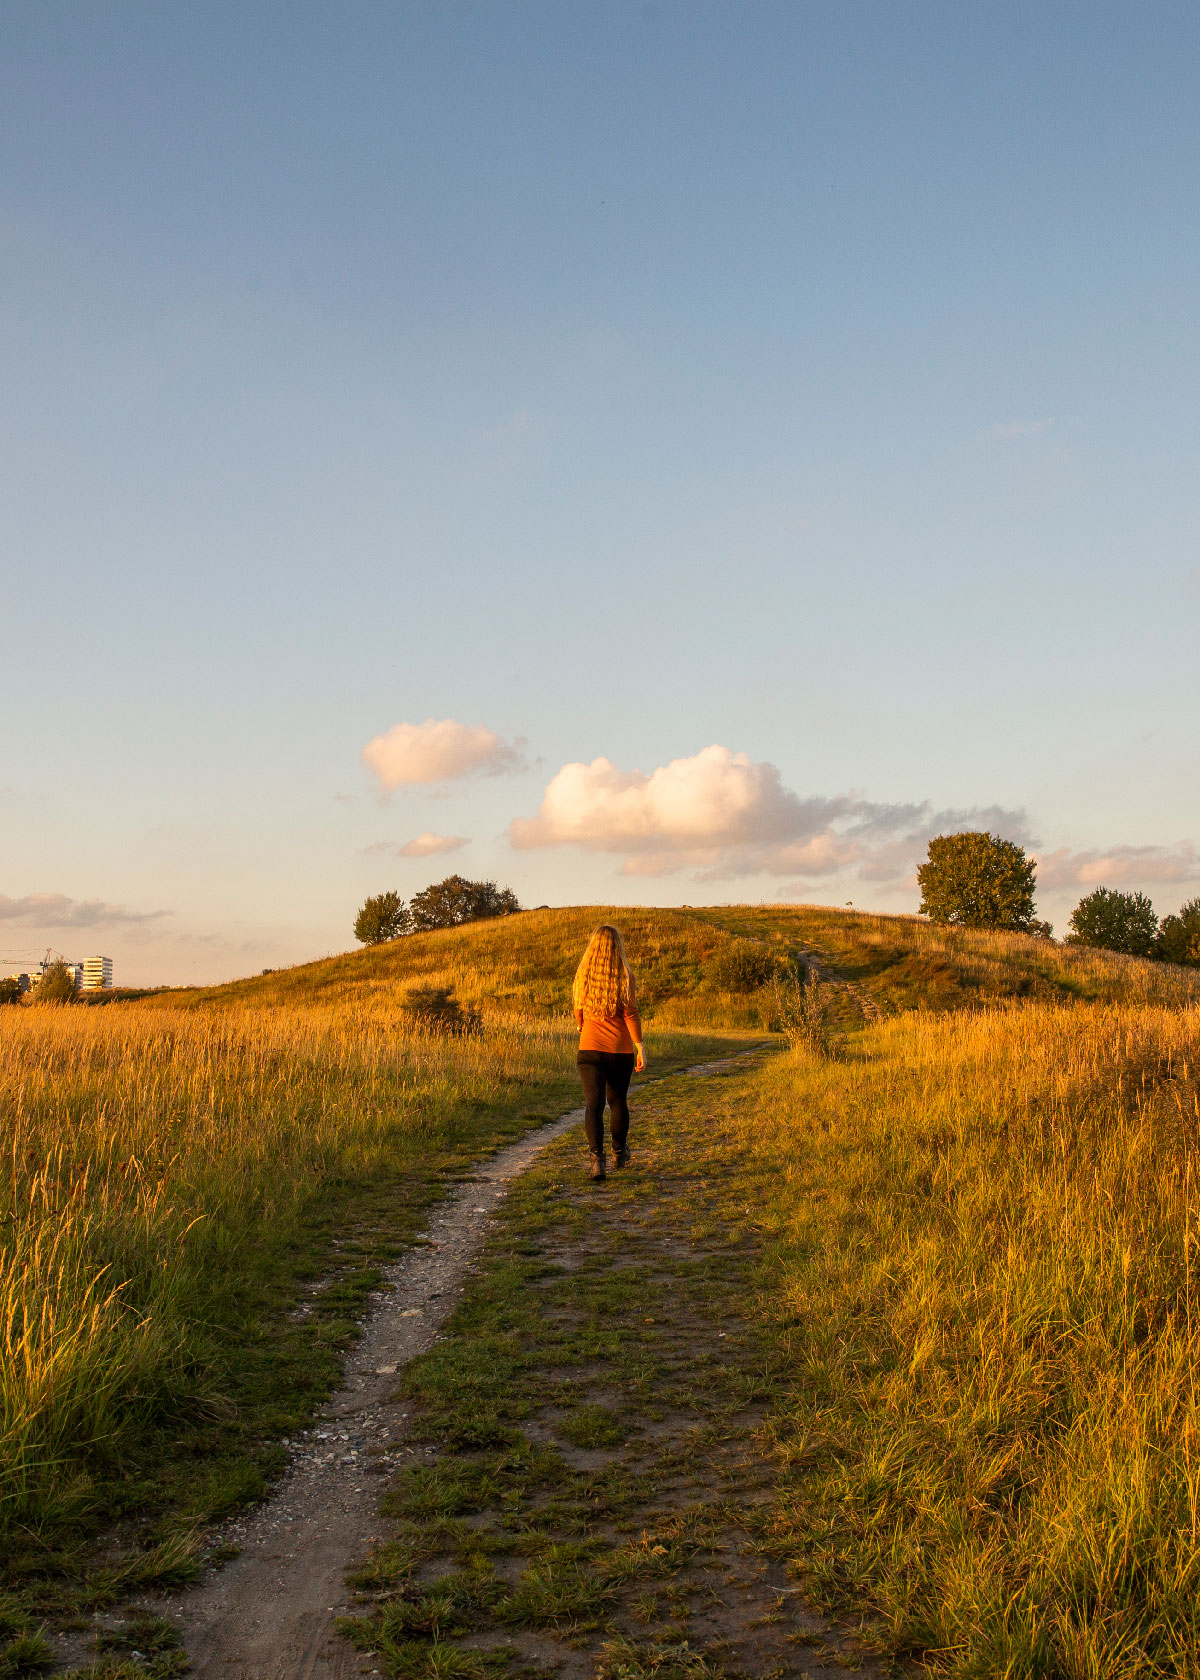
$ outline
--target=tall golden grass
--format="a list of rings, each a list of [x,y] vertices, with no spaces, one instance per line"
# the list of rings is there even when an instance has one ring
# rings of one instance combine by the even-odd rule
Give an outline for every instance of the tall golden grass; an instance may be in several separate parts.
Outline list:
[[[948,1017],[906,1016],[864,1033],[841,1061],[818,1063],[795,1051],[768,1069],[746,1136],[762,1158],[771,1258],[765,1302],[789,1355],[776,1439],[793,1477],[778,1529],[800,1572],[835,1602],[875,1613],[892,1647],[953,1675],[1128,1680],[1200,1673],[1200,1245],[1200,1010],[1137,1006],[1050,1007],[1035,1004]]]
[[[120,1453],[127,1437],[170,1407],[191,1355],[189,1324],[201,1312],[209,1279],[243,1263],[258,1237],[331,1183],[413,1171],[426,1153],[504,1135],[532,1087],[550,1085],[568,1060],[568,1024],[543,1020],[492,1029],[484,1039],[429,1039],[405,1031],[392,1011],[368,999],[316,1009],[230,1010],[189,1014],[144,1006],[105,1010],[45,1009],[0,1011],[0,1114],[7,1158],[0,1196],[4,1253],[0,1284],[0,1514],[12,1522],[33,1520],[52,1494]]]
[[[7,1169],[0,1184],[0,1539],[36,1530],[49,1537],[104,1510],[99,1485],[117,1475],[150,1435],[167,1436],[220,1379],[213,1362],[236,1357],[236,1347],[214,1352],[212,1329],[244,1279],[280,1264],[288,1242],[305,1241],[305,1211],[334,1201],[352,1210],[357,1191],[389,1184],[398,1203],[420,1206],[455,1167],[577,1098],[568,990],[574,963],[598,912],[586,909],[479,924],[228,986],[98,1009],[67,1008],[0,1009],[0,1125]],[[696,983],[705,954],[722,937],[649,914],[624,918],[650,995]],[[430,1037],[403,1016],[405,989],[413,981],[449,985],[485,1015],[480,1037]],[[737,1004],[710,998],[701,1039],[659,1028],[650,1040],[654,1058],[707,1054]]]

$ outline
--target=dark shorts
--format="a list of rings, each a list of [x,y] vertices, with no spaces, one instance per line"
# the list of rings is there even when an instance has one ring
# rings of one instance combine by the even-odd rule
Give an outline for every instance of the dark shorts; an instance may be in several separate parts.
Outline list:
[[[616,1091],[623,1096],[627,1094],[634,1070],[636,1057],[634,1052],[620,1053],[586,1050],[578,1050],[576,1064],[580,1067],[594,1067],[603,1074],[605,1085]]]

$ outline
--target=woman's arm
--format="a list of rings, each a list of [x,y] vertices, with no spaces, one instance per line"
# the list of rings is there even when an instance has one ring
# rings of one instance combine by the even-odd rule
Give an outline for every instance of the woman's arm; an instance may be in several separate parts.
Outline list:
[[[643,1029],[640,1015],[635,1005],[630,1004],[623,1012],[626,1025],[634,1044],[636,1060],[635,1071],[640,1072],[645,1070],[646,1060],[643,1042]]]

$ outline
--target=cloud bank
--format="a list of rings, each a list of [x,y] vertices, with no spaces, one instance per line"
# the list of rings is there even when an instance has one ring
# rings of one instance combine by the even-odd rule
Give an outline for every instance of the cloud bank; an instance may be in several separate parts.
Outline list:
[[[44,928],[55,927],[83,928],[111,924],[138,924],[157,920],[169,914],[166,910],[140,912],[96,899],[79,901],[60,893],[37,893],[14,899],[0,893],[0,921],[14,925]]]
[[[650,772],[622,771],[606,758],[564,765],[548,784],[536,816],[511,823],[509,837],[517,850],[568,845],[595,852],[624,853],[623,874],[658,875],[693,870],[709,880],[765,873],[813,880],[853,868],[863,880],[893,883],[909,879],[931,835],[964,827],[990,828],[1022,842],[1028,838],[1025,814],[996,808],[936,812],[928,802],[896,805],[871,802],[854,793],[835,796],[801,796],[784,786],[778,767],[716,744]]]
[[[368,742],[362,749],[362,761],[387,792],[405,786],[428,785],[476,774],[505,774],[524,769],[523,740],[505,741],[499,734],[480,725],[470,726],[451,720],[428,719],[424,724],[400,723]]]
[[[1037,856],[1038,886],[1050,888],[1107,886],[1112,889],[1123,889],[1151,883],[1185,883],[1200,880],[1200,852],[1189,842],[1174,847],[1119,845],[1103,850],[1074,851],[1065,847]]]

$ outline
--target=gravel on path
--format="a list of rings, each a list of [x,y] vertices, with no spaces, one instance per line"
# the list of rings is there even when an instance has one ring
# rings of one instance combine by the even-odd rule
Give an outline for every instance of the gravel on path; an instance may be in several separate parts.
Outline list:
[[[383,1274],[389,1288],[375,1300],[347,1361],[344,1383],[310,1430],[290,1444],[294,1455],[287,1471],[265,1504],[222,1528],[220,1542],[240,1548],[238,1556],[185,1595],[152,1606],[177,1624],[199,1680],[350,1680],[371,1668],[335,1630],[336,1618],[353,1607],[343,1578],[370,1540],[380,1536],[378,1505],[388,1477],[404,1458],[428,1451],[406,1444],[406,1418],[396,1397],[396,1373],[411,1359],[428,1350],[453,1308],[482,1239],[487,1217],[507,1187],[545,1145],[583,1120],[578,1108],[535,1130],[479,1166],[468,1180],[434,1211],[424,1241]]]

